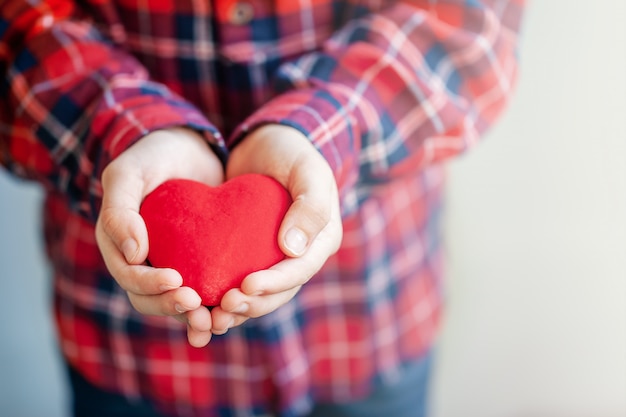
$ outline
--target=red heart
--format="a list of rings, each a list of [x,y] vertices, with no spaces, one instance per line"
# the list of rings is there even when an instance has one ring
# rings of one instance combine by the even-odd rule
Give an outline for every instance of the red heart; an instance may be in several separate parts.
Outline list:
[[[196,290],[201,297],[204,305],[210,306],[219,305],[221,298],[230,288],[238,288],[243,280],[249,273],[268,268],[286,257],[278,246],[278,230],[291,201],[290,195],[282,185],[272,178],[257,174],[247,174],[232,179],[217,187],[211,187],[199,182],[182,179],[170,180],[159,186],[144,199],[140,211],[147,227],[149,242],[149,262],[155,267],[166,267],[176,269],[183,276],[183,284]]]

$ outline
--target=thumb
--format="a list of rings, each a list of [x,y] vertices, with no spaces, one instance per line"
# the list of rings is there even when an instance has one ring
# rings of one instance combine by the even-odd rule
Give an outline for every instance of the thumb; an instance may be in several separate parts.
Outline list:
[[[141,264],[146,259],[148,252],[148,239],[145,224],[139,213],[139,208],[142,198],[141,191],[143,187],[139,184],[133,184],[140,180],[133,181],[130,175],[115,171],[103,172],[102,184],[104,190],[101,210],[98,219],[98,226],[100,237],[109,240],[122,255],[128,264]]]
[[[137,265],[142,263],[146,259],[148,250],[147,246],[147,234],[143,220],[137,211],[129,208],[114,207],[102,208],[98,221],[101,232],[101,237],[110,240],[118,251],[122,253],[127,263]]]
[[[304,254],[311,243],[328,224],[331,218],[332,199],[336,192],[333,178],[331,172],[327,175],[320,175],[320,169],[313,164],[303,163],[293,171],[288,182],[287,187],[293,198],[293,202],[284,218],[279,231],[279,244],[284,253],[292,257],[298,257]]]

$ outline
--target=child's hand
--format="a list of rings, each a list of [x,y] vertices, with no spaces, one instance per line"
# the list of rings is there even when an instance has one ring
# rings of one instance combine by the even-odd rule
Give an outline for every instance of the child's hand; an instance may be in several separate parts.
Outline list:
[[[302,133],[290,127],[279,125],[267,125],[252,131],[232,152],[227,167],[228,178],[247,173],[260,173],[273,177],[286,187],[294,200],[282,223],[279,233],[279,246],[288,257],[269,269],[250,274],[243,281],[240,289],[231,289],[223,298],[220,305],[212,310],[213,334],[223,334],[230,328],[241,324],[251,317],[257,317],[270,313],[290,300],[297,292],[323,265],[330,256],[338,250],[342,236],[342,231],[337,188],[333,174],[327,162]]]
[[[188,325],[188,337],[191,344],[198,347],[206,345],[210,341],[212,324],[210,312],[201,305],[200,297],[194,290],[182,286],[182,279],[179,273],[171,269],[157,269],[145,265],[148,252],[148,240],[146,227],[139,213],[140,204],[145,196],[166,180],[174,178],[186,178],[200,181],[212,186],[217,186],[223,182],[223,166],[201,135],[194,131],[184,128],[174,128],[150,133],[133,145],[107,166],[102,175],[103,201],[96,227],[96,238],[107,267],[120,286],[127,291],[131,303],[140,313],[173,316]]]

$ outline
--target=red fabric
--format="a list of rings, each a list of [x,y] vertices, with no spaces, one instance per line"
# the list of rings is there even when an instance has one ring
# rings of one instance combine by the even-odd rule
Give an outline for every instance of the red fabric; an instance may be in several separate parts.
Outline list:
[[[146,222],[150,246],[148,259],[153,266],[173,268],[181,273],[184,284],[198,291],[204,305],[211,306],[219,305],[221,298],[230,288],[238,288],[245,276],[252,272],[269,268],[285,257],[278,244],[278,230],[291,201],[290,195],[282,185],[272,178],[256,174],[248,174],[233,179],[218,187],[211,187],[199,182],[181,179],[168,181],[157,188],[144,200],[140,212]]]

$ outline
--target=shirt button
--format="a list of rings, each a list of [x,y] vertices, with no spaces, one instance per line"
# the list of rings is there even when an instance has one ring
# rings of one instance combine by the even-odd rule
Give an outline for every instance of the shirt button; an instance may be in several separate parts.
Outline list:
[[[254,8],[249,2],[239,1],[231,6],[229,13],[229,20],[231,24],[238,25],[244,25],[249,23],[253,20],[254,16]]]

